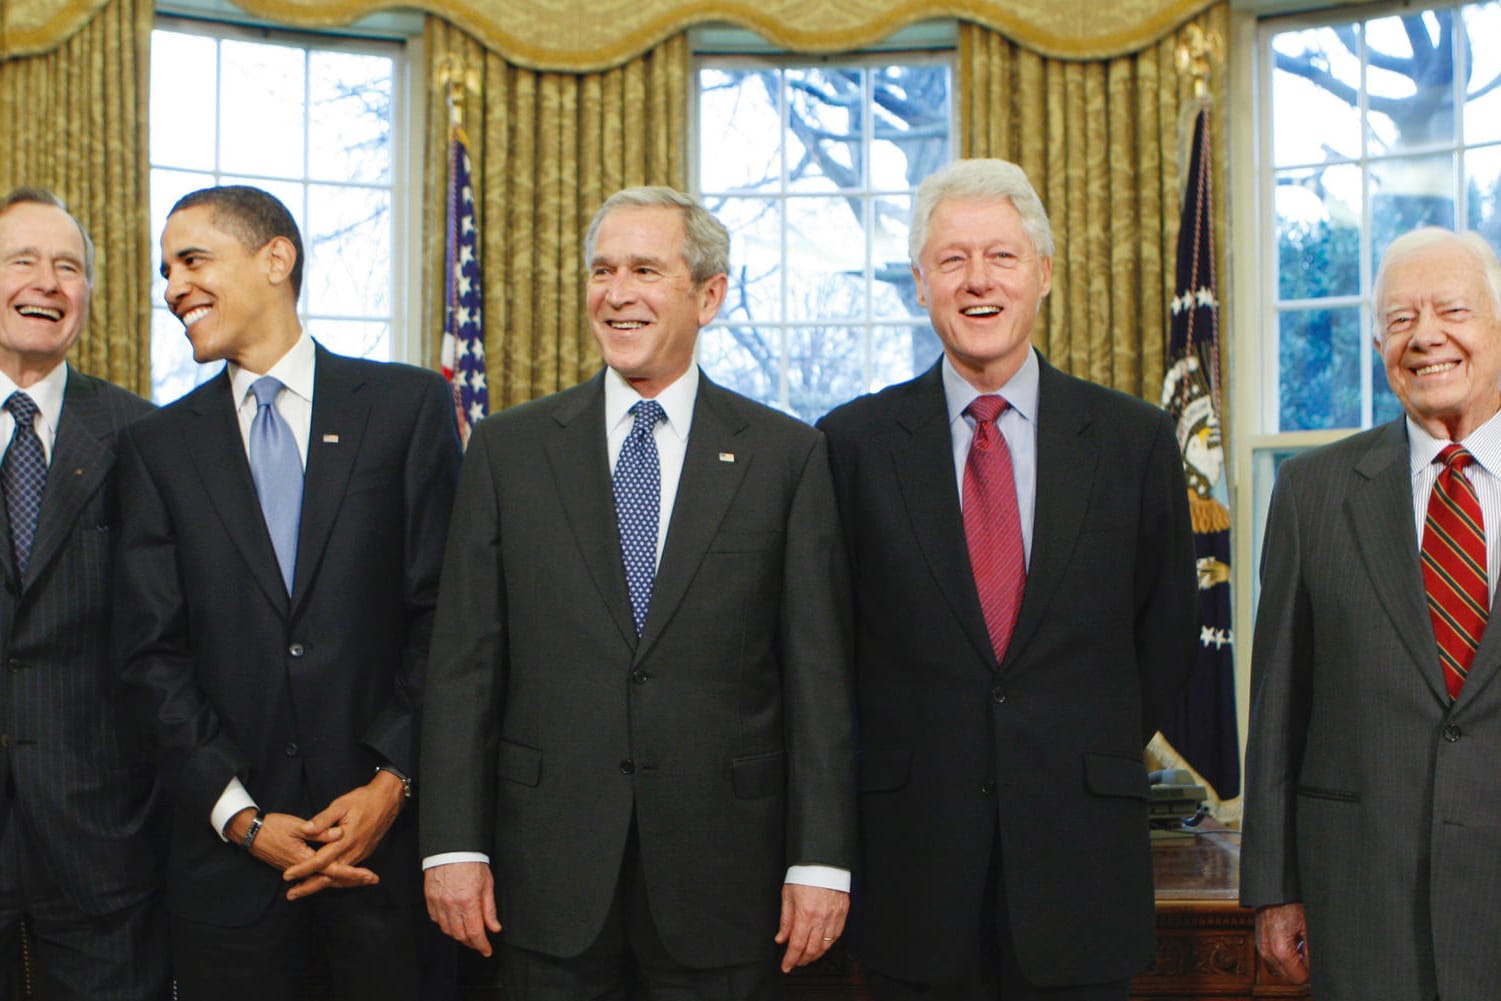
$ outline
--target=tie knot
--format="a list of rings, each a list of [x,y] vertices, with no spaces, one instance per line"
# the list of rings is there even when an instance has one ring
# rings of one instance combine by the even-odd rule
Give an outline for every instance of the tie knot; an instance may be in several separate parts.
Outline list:
[[[5,409],[10,412],[18,425],[25,426],[31,426],[39,409],[34,400],[24,392],[17,390],[8,397],[4,404]]]
[[[258,407],[264,407],[272,404],[284,386],[278,379],[270,376],[263,376],[255,381],[250,388],[256,399]]]
[[[630,412],[633,416],[632,434],[651,433],[657,424],[666,419],[665,410],[658,401],[645,399],[636,403],[630,408]]]
[[[1441,451],[1435,460],[1444,464],[1447,469],[1451,469],[1457,472],[1463,471],[1465,467],[1474,462],[1474,455],[1458,444],[1450,444]]]
[[[1010,405],[1002,396],[991,394],[976,397],[965,410],[979,423],[994,423],[1002,412]]]

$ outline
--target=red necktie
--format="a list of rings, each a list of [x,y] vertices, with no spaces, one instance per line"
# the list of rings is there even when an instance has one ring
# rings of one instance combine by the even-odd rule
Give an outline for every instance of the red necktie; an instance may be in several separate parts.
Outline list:
[[[1421,560],[1429,610],[1450,699],[1457,698],[1484,632],[1488,616],[1489,602],[1483,517],[1474,487],[1462,471],[1475,457],[1461,446],[1453,444],[1444,447],[1435,461],[1444,463],[1430,495],[1421,550]]]
[[[966,410],[976,422],[963,476],[962,514],[971,567],[987,629],[997,661],[1002,660],[1010,640],[1022,598],[1026,575],[1025,556],[1011,456],[1007,444],[995,422],[1008,405],[1000,396],[988,395],[977,397]]]

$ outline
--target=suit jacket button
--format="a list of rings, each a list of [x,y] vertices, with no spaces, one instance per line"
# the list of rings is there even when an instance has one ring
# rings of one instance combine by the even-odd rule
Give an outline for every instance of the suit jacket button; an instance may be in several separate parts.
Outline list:
[[[1002,687],[997,686],[992,689],[991,694],[993,701],[997,704],[1004,704],[1007,700],[1007,694]]]
[[[629,759],[625,759],[620,762],[619,769],[622,774],[629,775],[634,773],[635,769],[635,765],[633,761]]]
[[[290,742],[285,745],[284,752],[287,757],[296,757],[299,753],[299,746],[294,742]]]
[[[630,680],[634,683],[638,685],[644,684],[648,678],[647,672],[639,669],[631,671]]]
[[[301,643],[292,643],[288,649],[289,654],[295,658],[299,658],[304,655],[305,649]]]
[[[17,673],[21,671],[24,667],[24,665],[18,658],[10,658],[7,663],[7,667],[10,672]]]
[[[1462,737],[1462,731],[1460,727],[1452,723],[1444,726],[1442,731],[1442,735],[1445,740],[1449,742],[1456,742]]]
[[[979,788],[980,794],[987,797],[994,794],[994,784],[988,781],[981,784]]]

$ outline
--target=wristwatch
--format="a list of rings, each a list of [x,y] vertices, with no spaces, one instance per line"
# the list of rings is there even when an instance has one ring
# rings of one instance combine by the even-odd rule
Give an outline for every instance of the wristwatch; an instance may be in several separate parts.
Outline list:
[[[410,800],[413,795],[413,783],[411,778],[395,767],[388,764],[377,766],[376,773],[387,772],[402,782],[404,799]]]

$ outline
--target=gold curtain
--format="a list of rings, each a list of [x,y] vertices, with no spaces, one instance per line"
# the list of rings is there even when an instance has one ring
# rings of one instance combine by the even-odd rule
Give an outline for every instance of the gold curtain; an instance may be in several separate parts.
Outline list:
[[[479,205],[488,385],[491,412],[574,384],[593,373],[601,363],[584,317],[583,232],[601,202],[618,188],[645,183],[687,187],[686,146],[690,53],[685,34],[676,35],[645,55],[608,71],[590,74],[541,73],[519,68],[484,48],[476,39],[441,19],[428,18],[426,32],[430,82],[449,59],[478,72],[479,92],[466,93],[464,124],[470,144]],[[443,87],[432,85],[428,111],[427,168],[424,181],[427,219],[423,245],[430,358],[435,358],[442,325],[449,117]]]
[[[983,27],[962,23],[959,41],[960,130],[963,156],[993,156],[1013,160],[1025,169],[1048,208],[1057,240],[1053,288],[1033,341],[1059,368],[1155,402],[1160,398],[1181,201],[1180,172],[1188,167],[1184,119],[1197,108],[1191,79],[1175,68],[1175,48],[1187,25],[1134,54],[1100,61],[1078,62],[1045,58]],[[1222,114],[1214,113],[1212,188],[1222,307],[1225,302],[1225,131]],[[1223,0],[1188,22],[1229,38],[1229,1]],[[1225,67],[1219,65],[1210,88],[1218,109],[1224,107]]]
[[[89,232],[96,245],[96,269],[90,321],[71,357],[79,368],[149,396],[150,387],[150,273],[147,120],[149,38],[154,14],[152,0],[110,0],[90,21],[45,55],[0,60],[0,119],[6,131],[0,143],[0,195],[18,185],[38,185],[57,192]]]

